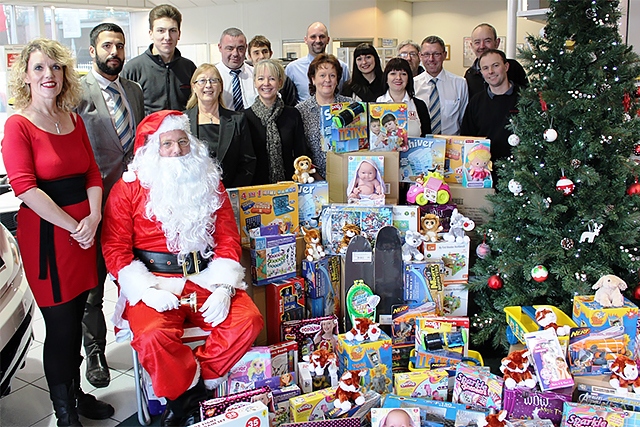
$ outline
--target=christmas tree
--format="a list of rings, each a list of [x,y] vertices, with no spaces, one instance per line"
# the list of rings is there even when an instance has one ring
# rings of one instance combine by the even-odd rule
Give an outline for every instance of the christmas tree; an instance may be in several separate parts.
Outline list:
[[[629,195],[640,188],[634,182],[640,168],[630,159],[635,145],[640,139],[640,121],[637,117],[634,80],[640,73],[638,58],[622,41],[617,26],[620,16],[618,0],[553,0],[543,35],[527,37],[527,47],[520,52],[520,58],[529,75],[530,86],[520,92],[519,111],[510,124],[512,156],[497,165],[498,182],[495,195],[490,196],[494,210],[493,219],[480,230],[490,248],[490,254],[476,262],[470,288],[475,307],[473,339],[478,343],[490,341],[494,346],[506,345],[506,321],[504,307],[540,304],[552,304],[571,316],[573,296],[594,294],[590,287],[604,274],[614,274],[627,281],[632,295],[637,283],[640,264],[640,195]]]

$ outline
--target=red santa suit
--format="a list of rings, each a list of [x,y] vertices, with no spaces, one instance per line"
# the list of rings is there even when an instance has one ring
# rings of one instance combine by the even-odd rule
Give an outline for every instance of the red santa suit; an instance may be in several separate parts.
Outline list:
[[[146,219],[145,212],[149,191],[141,186],[140,181],[126,182],[121,179],[112,189],[105,208],[103,220],[102,247],[108,271],[117,279],[121,278],[120,292],[127,300],[124,316],[128,321],[133,335],[132,346],[138,353],[142,365],[150,374],[156,395],[174,400],[191,387],[200,369],[202,378],[206,381],[223,377],[250,347],[263,327],[263,319],[258,309],[245,291],[244,270],[239,263],[241,252],[240,240],[233,212],[226,191],[221,183],[219,189],[222,205],[216,212],[215,229],[212,234],[215,243],[208,267],[198,274],[184,277],[180,274],[170,275],[150,272],[148,268],[134,256],[134,249],[168,253],[167,240],[159,222]],[[229,285],[237,290],[232,298],[229,313],[225,320],[214,327],[204,321],[201,312],[193,312],[188,305],[161,313],[141,302],[144,292],[151,288],[166,290],[180,297],[196,292],[200,306],[219,285]],[[204,345],[192,350],[181,342],[185,321],[211,332]]]

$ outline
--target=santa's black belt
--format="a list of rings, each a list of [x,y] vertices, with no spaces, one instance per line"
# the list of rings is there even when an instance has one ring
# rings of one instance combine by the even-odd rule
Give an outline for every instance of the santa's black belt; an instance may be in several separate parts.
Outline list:
[[[151,272],[171,274],[182,274],[185,276],[196,274],[203,270],[209,264],[209,259],[203,258],[199,251],[192,252],[185,256],[183,264],[179,264],[177,255],[171,253],[148,251],[134,248],[134,254]]]

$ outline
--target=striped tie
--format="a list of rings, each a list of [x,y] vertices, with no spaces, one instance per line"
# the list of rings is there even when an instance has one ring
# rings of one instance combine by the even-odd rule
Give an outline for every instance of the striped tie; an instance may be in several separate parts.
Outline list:
[[[433,87],[429,97],[429,103],[428,108],[430,115],[431,122],[432,134],[441,134],[441,126],[440,105],[439,96],[436,84],[438,78],[432,78],[429,83],[432,84]]]
[[[244,109],[243,102],[242,94],[239,77],[239,73],[241,72],[241,69],[237,69],[233,70],[229,70],[232,75],[232,83],[233,99],[234,107],[235,111],[241,111]]]
[[[114,109],[114,115],[113,120],[115,125],[115,129],[117,133],[124,150],[126,151],[132,141],[133,135],[133,130],[131,124],[130,115],[125,105],[120,92],[115,83],[111,83],[106,89],[109,91],[115,104]]]

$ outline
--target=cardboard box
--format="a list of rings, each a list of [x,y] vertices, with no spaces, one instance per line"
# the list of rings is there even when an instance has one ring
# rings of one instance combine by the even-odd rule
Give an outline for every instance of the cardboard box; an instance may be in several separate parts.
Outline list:
[[[488,139],[487,141],[466,141],[464,147],[463,163],[464,165],[462,180],[463,187],[472,188],[492,188],[493,182],[491,171],[492,167],[490,149],[490,143]]]
[[[348,203],[363,206],[381,206],[385,205],[386,185],[384,181],[384,176],[385,172],[384,165],[385,161],[383,156],[360,155],[349,155],[348,160],[346,195]],[[360,172],[361,168],[367,172],[372,172],[372,177],[374,173],[373,181],[365,180],[361,183]],[[357,194],[359,190],[363,193]],[[361,189],[359,185],[362,185]]]
[[[449,375],[447,371],[443,369],[435,369],[431,370],[422,370],[404,373],[396,373],[394,376],[394,391],[396,395],[412,397],[423,397],[434,400],[445,401],[447,398],[448,391]]]
[[[250,237],[251,257],[251,268],[253,283],[255,285],[265,285],[274,281],[286,279],[295,276],[296,272],[296,236],[293,234],[282,234],[278,235],[255,237]]]
[[[419,232],[420,214],[420,210],[419,206],[392,206],[392,214],[393,226],[399,230],[402,240],[408,230]]]
[[[250,230],[273,224],[277,224],[282,234],[289,233],[298,233],[299,223],[298,200],[298,185],[293,182],[279,182],[281,183],[236,188],[227,190],[231,204],[235,214],[240,233],[242,245],[250,245]]]
[[[525,388],[521,388],[509,389],[505,387],[503,394],[503,409],[508,411],[510,419],[550,419],[556,426],[560,423],[562,416],[564,402],[570,402],[572,398],[572,388],[562,389],[555,391],[550,391],[542,392],[535,389],[530,390]]]
[[[303,360],[304,356],[309,355],[314,351],[321,348],[334,352],[337,346],[338,328],[338,318],[334,315],[300,320],[293,320],[283,323],[281,327],[283,340],[298,342],[299,355],[299,359]]]
[[[291,279],[275,282],[267,285],[266,300],[266,310],[267,340],[269,344],[275,344],[282,341],[281,332],[281,326],[284,322],[294,320],[300,320],[305,318],[305,295],[304,280],[300,277],[296,277]]]
[[[380,151],[395,150],[402,151],[407,149],[408,145],[408,135],[407,131],[408,123],[408,118],[407,105],[404,103],[369,103],[369,123],[380,121],[381,136],[379,135],[375,140],[371,140],[370,147],[372,151]]]
[[[444,297],[443,306],[444,314],[448,316],[467,316],[469,290],[466,283],[448,283],[444,285]]]
[[[361,381],[363,392],[367,390],[371,390],[381,394],[391,393],[393,384],[392,367],[392,346],[391,339],[386,333],[382,332],[379,339],[375,341],[365,341],[361,342],[353,340],[347,340],[344,333],[338,336],[337,354],[340,362],[340,371],[367,369],[367,372]]]
[[[422,173],[426,174],[430,170],[434,169],[442,173],[444,170],[445,159],[446,139],[430,136],[423,138],[408,138],[408,151],[400,152],[400,181],[413,183],[418,176]]]
[[[289,399],[300,395],[302,390],[295,384],[290,386],[281,388],[273,389],[272,391],[273,401],[275,409],[275,417],[271,426],[272,427],[276,427],[282,424],[290,422],[290,412]]]
[[[373,247],[375,243],[375,238],[379,230],[386,225],[392,225],[392,210],[391,206],[373,207],[374,206],[366,207],[353,205],[339,204],[333,204],[323,207],[321,215],[322,239],[323,246],[326,253],[335,255],[339,253],[339,246],[344,236],[342,228],[345,224],[353,224],[360,227],[361,231],[371,242]]]
[[[323,135],[323,151],[333,151],[339,153],[356,151],[369,148],[368,127],[368,117],[367,106],[365,102],[344,102],[340,103],[335,103],[321,107],[321,127]],[[360,111],[357,115],[353,113]],[[344,121],[350,121],[348,124]],[[337,125],[340,123],[345,125]]]
[[[471,219],[475,222],[476,226],[484,224],[491,218],[493,211],[493,205],[485,196],[495,194],[494,188],[465,188],[458,184],[450,184],[450,190],[451,196],[450,203],[457,205],[458,211]]]
[[[430,261],[440,259],[444,262],[444,270],[443,279],[445,283],[458,282],[466,282],[468,279],[469,261],[470,247],[470,242],[452,242],[441,241],[437,242],[427,242],[423,245],[425,258],[426,261]]]
[[[244,427],[248,426],[263,427],[269,426],[269,422],[268,409],[266,405],[260,401],[256,401],[247,405],[234,408],[229,410],[223,414],[194,424],[194,427],[210,427],[222,425],[226,427]]]
[[[302,265],[303,275],[307,292],[307,307],[311,317],[317,317],[335,314],[338,318],[342,318],[342,309],[340,304],[341,286],[341,261],[339,256],[327,256],[316,261],[303,260]]]
[[[328,204],[329,200],[329,187],[327,181],[318,181],[308,184],[298,184],[299,216],[299,223],[301,227],[310,228],[317,228],[319,225],[319,218],[322,206]]]
[[[346,192],[348,184],[348,163],[349,157],[354,153],[339,153],[327,152],[327,174],[326,178],[329,184],[329,201],[332,203],[347,203],[347,197]],[[375,152],[375,156],[384,156],[384,181],[386,186],[385,197],[387,204],[394,205],[398,203],[399,195],[399,153],[396,151],[388,152]],[[362,152],[357,154],[367,155],[370,152]]]
[[[324,419],[326,413],[330,411],[334,406],[336,387],[332,387],[320,390],[289,399],[290,411],[290,417],[292,422],[304,422]]]
[[[432,259],[427,262],[421,261],[406,262],[403,264],[404,272],[403,300],[417,304],[422,304],[428,302],[433,302],[437,313],[444,314],[443,302],[444,280],[444,263],[440,260],[436,259]]]
[[[435,135],[439,138],[444,138],[447,140],[445,154],[445,165],[444,169],[445,181],[451,184],[456,183],[462,183],[464,168],[464,147],[466,142],[476,143],[477,142],[490,142],[490,139],[466,136]]]

